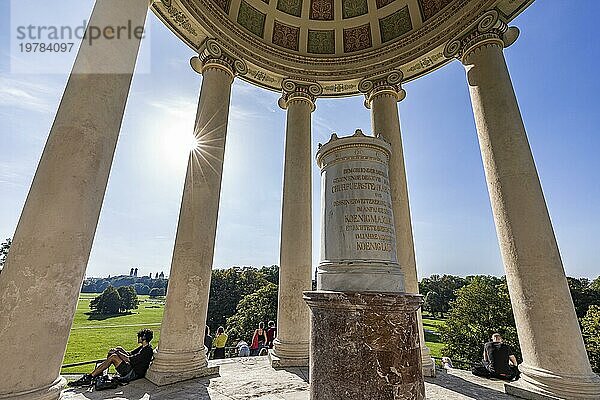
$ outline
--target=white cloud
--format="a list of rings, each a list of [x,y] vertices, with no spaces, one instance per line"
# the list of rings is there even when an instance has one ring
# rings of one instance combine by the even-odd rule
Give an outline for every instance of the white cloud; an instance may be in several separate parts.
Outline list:
[[[38,82],[31,80],[20,79],[9,77],[5,74],[0,74],[0,107],[20,108],[22,109],[45,113],[54,112],[54,98],[56,92],[56,88],[45,83]]]

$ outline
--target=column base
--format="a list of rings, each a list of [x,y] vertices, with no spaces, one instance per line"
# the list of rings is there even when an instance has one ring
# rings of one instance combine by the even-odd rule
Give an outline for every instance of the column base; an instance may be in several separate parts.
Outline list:
[[[423,376],[430,377],[436,377],[436,369],[435,360],[431,356],[430,349],[426,346],[422,346],[421,350],[422,370]]]
[[[158,386],[167,385],[191,379],[215,375],[219,374],[219,366],[208,366],[205,350],[201,349],[197,351],[187,352],[182,352],[167,350],[161,350],[159,349],[152,364],[149,369],[146,375],[146,379]]]
[[[296,367],[308,367],[309,363],[309,342],[293,343],[284,342],[276,338],[273,343],[273,349],[270,350],[268,355],[270,363],[273,368]]]
[[[67,381],[63,376],[59,376],[55,381],[48,385],[43,387],[23,392],[4,393],[0,393],[0,399],[21,400],[59,400],[62,390],[66,387]]]
[[[600,398],[600,377],[593,373],[590,375],[575,375],[561,374],[528,366],[522,363],[519,367],[522,373],[521,377],[518,381],[505,384],[505,392],[515,396],[530,400],[551,400],[574,399],[591,400]]]
[[[420,295],[402,293],[352,292],[315,291],[304,293],[304,298],[311,310],[310,400],[336,400],[343,399],[362,400],[425,399],[425,390],[422,372],[419,332],[416,312],[422,301]]]

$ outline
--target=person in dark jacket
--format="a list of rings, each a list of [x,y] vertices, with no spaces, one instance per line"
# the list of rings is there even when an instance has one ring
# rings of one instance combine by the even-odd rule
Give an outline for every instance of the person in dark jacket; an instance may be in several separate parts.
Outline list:
[[[503,343],[501,335],[495,332],[492,336],[492,340],[484,345],[483,359],[482,363],[473,367],[472,372],[476,376],[496,378],[506,380],[511,380],[518,379],[519,375],[518,364],[517,360],[511,347]]]
[[[69,383],[69,386],[76,386],[91,385],[95,379],[111,366],[114,365],[121,378],[126,381],[137,379],[144,377],[153,357],[153,350],[150,342],[153,337],[153,331],[149,329],[142,329],[137,333],[138,341],[140,346],[130,352],[125,351],[122,347],[113,348],[109,350],[106,360],[96,367],[92,373],[83,375],[79,380]]]

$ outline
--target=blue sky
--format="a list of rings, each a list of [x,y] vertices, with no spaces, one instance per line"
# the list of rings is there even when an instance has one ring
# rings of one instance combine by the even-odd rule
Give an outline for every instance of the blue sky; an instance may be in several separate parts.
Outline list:
[[[521,37],[505,53],[568,276],[597,277],[600,263],[600,164],[599,106],[600,80],[597,75],[600,47],[592,17],[600,12],[600,3],[595,0],[553,0],[536,2],[512,23],[521,29]],[[152,35],[142,46],[151,53],[149,73],[135,75],[87,272],[88,277],[128,273],[131,267],[138,267],[140,274],[163,271],[168,274],[188,154],[183,144],[192,131],[201,79],[189,66],[189,58],[194,54],[150,13],[148,20]],[[445,273],[461,275],[503,273],[463,67],[456,61],[427,76],[404,85],[408,97],[399,104],[407,169],[419,277]],[[258,266],[278,263],[285,114],[277,105],[279,95],[236,80],[232,95],[214,266],[250,265]],[[12,237],[47,136],[68,77],[68,68],[56,74],[19,74],[11,71],[10,30],[10,1],[0,2],[0,238]],[[333,131],[345,136],[358,128],[370,131],[370,116],[360,96],[345,99],[319,100],[313,118],[313,155],[319,142],[325,142]],[[313,265],[319,262],[319,170],[313,165]],[[64,12],[77,21],[88,17],[93,1],[81,0],[75,8],[62,9],[58,2],[52,16],[32,7],[31,13],[37,17],[58,18]]]

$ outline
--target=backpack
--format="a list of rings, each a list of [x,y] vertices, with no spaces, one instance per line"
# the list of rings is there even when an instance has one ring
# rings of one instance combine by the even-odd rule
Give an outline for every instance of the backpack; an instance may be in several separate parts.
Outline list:
[[[95,390],[99,391],[109,389],[114,389],[118,387],[119,383],[117,379],[113,378],[110,377],[106,375],[101,375],[103,376],[98,377],[95,382]]]

